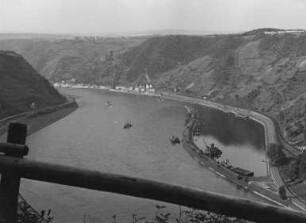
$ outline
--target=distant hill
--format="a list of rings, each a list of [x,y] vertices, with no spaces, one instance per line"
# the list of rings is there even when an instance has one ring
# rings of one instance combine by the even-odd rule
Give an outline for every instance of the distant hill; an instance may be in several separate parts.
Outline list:
[[[112,51],[115,55],[141,43],[149,37],[144,37],[124,38],[126,37],[116,38],[88,37],[76,37],[72,39],[37,39],[33,38],[27,39],[10,39],[0,40],[0,50],[11,50],[23,55],[26,60],[42,75],[48,79],[55,82],[61,80],[67,80],[74,78],[81,82],[88,83],[98,79],[103,73],[105,59]]]
[[[0,33],[0,40],[5,39],[70,39],[75,38],[75,35],[71,35],[65,34],[67,35],[61,34],[50,34],[32,33]]]
[[[267,28],[269,29],[259,29],[239,34],[229,34],[201,36],[197,35],[172,35],[148,37],[113,38],[99,38],[91,37],[66,40],[0,40],[0,49],[14,50],[22,55],[44,76],[52,81],[69,80],[73,79],[77,82],[99,84],[110,84],[113,80],[118,84],[130,86],[138,84],[143,74],[147,72],[154,85],[161,90],[199,97],[206,97],[207,99],[263,112],[269,114],[279,122],[289,138],[299,144],[305,144],[306,136],[306,78],[306,35],[302,30],[298,32]]]
[[[127,79],[131,81],[136,80],[138,76],[144,72],[144,68],[147,68],[151,77],[156,79],[159,78],[161,73],[180,67],[184,66],[197,59],[206,56],[210,56],[213,60],[211,66],[219,67],[225,65],[223,59],[233,53],[233,51],[244,41],[240,35],[225,36],[227,35],[213,36],[201,36],[171,35],[169,36],[157,37],[151,38],[140,45],[133,48],[122,55],[122,59],[124,63],[129,69],[127,73]]]
[[[7,51],[0,51],[0,118],[9,115],[31,110],[30,105],[34,102],[37,107],[44,107],[58,104],[65,101],[65,100],[49,83],[45,78],[41,77],[23,57],[13,52]]]
[[[283,29],[269,28],[260,28],[262,29],[257,29],[253,30],[243,33],[245,35],[250,35],[263,34],[265,32],[279,31],[283,31]]]

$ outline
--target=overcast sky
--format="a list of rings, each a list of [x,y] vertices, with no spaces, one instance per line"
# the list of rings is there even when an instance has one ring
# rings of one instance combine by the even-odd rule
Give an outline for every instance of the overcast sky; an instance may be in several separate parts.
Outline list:
[[[285,28],[299,28],[306,29],[306,0],[0,0],[0,32],[24,32],[47,33],[63,33],[96,34],[136,31],[163,30],[174,29],[178,30],[201,31],[216,31],[229,32],[244,31],[262,27]]]

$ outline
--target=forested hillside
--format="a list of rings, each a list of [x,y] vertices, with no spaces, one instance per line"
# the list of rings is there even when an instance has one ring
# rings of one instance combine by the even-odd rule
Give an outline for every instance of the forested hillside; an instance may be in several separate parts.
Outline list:
[[[58,104],[64,102],[65,100],[50,84],[45,78],[41,77],[23,57],[13,52],[0,51],[0,118],[9,115],[31,110],[31,104],[34,103],[36,108],[44,107]]]
[[[61,40],[0,40],[0,48],[14,50],[20,53],[43,75],[52,81],[67,80],[73,79],[77,82],[109,85],[114,80],[119,84],[128,86],[137,84],[140,76],[146,71],[154,84],[158,89],[199,97],[206,97],[207,99],[263,112],[275,118],[281,125],[287,136],[293,141],[299,144],[305,144],[306,132],[306,70],[306,32],[288,33],[273,29],[260,29],[240,34],[200,36],[173,35],[165,36],[103,39],[91,38],[80,38]],[[271,34],[266,32],[276,32]]]

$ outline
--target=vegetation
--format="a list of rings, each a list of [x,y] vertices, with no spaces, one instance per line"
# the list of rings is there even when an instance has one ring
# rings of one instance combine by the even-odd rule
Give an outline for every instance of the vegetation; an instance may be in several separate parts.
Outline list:
[[[143,216],[139,216],[136,214],[132,214],[132,218],[130,222],[133,223],[168,223],[172,222],[181,223],[246,223],[246,221],[232,217],[228,217],[223,215],[217,214],[210,212],[202,211],[193,209],[189,209],[185,208],[183,211],[181,207],[180,208],[179,216],[174,216],[170,212],[166,211],[166,206],[156,205],[156,210],[155,215],[152,219]],[[90,216],[85,214],[83,218],[83,223],[101,223],[105,221],[96,217]],[[117,216],[113,214],[112,219],[112,223],[119,223],[117,220]]]
[[[29,62],[24,61],[23,57],[11,52],[0,52],[0,118],[7,115],[30,110],[30,105],[33,101],[38,107],[57,104],[64,100],[50,85],[45,79],[40,77],[34,70],[31,65],[41,74],[51,81],[72,80],[76,82],[98,84],[108,84],[112,83],[134,85],[146,69],[157,87],[166,91],[178,91],[178,93],[193,96],[203,96],[207,99],[252,109],[267,113],[277,119],[289,139],[297,144],[306,145],[306,34],[295,34],[265,35],[264,31],[278,31],[274,29],[258,29],[238,35],[192,36],[175,35],[154,37],[116,38],[84,37],[54,38],[10,39],[0,40],[0,49],[13,50],[25,57]],[[304,181],[306,177],[306,155],[302,154],[289,163],[280,145],[273,144],[268,147],[267,154],[272,165],[285,167],[285,174],[290,181]],[[142,221],[136,215],[133,221]]]
[[[279,166],[284,165],[286,161],[286,157],[283,151],[283,149],[281,145],[279,144],[270,144],[268,147],[267,151],[267,155],[270,160],[270,164],[274,166]]]
[[[265,28],[251,31],[242,34],[228,35],[195,36],[177,35],[149,37],[115,38],[85,37],[71,37],[48,36],[39,38],[9,39],[0,39],[0,49],[14,50],[24,56],[37,71],[51,81],[72,80],[76,82],[107,85],[114,83],[122,85],[135,85],[140,76],[147,70],[149,75],[155,86],[165,91],[174,91],[191,96],[203,96],[207,99],[245,108],[249,108],[266,113],[275,118],[286,132],[286,136],[292,141],[300,145],[305,145],[306,141],[306,108],[306,33],[270,35],[263,33],[267,31],[280,31],[279,29]],[[111,53],[114,60],[109,60]],[[7,105],[3,102],[0,108]]]
[[[306,177],[306,154],[305,152],[294,158],[293,159],[288,165],[283,166],[280,168],[282,177],[286,183],[289,187],[294,190],[294,192],[304,199],[306,199],[306,189],[305,185]]]
[[[280,198],[284,200],[287,199],[287,195],[286,190],[284,185],[283,185],[279,187],[279,194]]]
[[[302,180],[306,180],[306,154],[305,152],[301,154],[296,158],[286,167],[284,172],[285,172],[286,177],[292,182]]]
[[[26,62],[21,56],[12,52],[8,52],[0,51],[0,118],[9,115],[22,112],[31,110],[31,104],[34,103],[37,108],[49,106],[54,105],[61,103],[65,101],[63,97],[52,87],[46,79],[42,77],[33,69],[31,65]]]
[[[123,38],[80,37],[74,37],[76,38],[63,39],[59,38],[55,39],[47,38],[11,39],[0,40],[0,49],[8,50],[12,50],[22,55],[37,71],[39,73],[48,79],[55,82],[73,79],[80,83],[94,83],[98,82],[102,83],[109,79],[110,74],[107,69],[108,62],[104,60],[111,51],[118,53],[124,52],[127,48],[135,46],[144,41],[148,37]]]
[[[147,70],[149,75],[155,86],[165,91],[173,91],[192,96],[205,96],[207,99],[233,105],[256,110],[267,113],[277,119],[291,141],[301,145],[305,144],[306,136],[306,106],[306,33],[272,35],[264,34],[265,31],[280,31],[276,29],[268,28],[255,30],[241,34],[231,35],[196,36],[176,35],[149,37],[117,38],[82,37],[49,38],[31,39],[10,39],[0,40],[0,49],[14,50],[24,56],[36,70],[51,81],[72,80],[76,82],[107,85],[114,83],[122,85],[135,85],[140,76]]]

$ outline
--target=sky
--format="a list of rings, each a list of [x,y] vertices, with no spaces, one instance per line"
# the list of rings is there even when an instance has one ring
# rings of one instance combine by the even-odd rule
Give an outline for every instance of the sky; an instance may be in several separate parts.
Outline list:
[[[0,0],[0,32],[42,33],[69,34],[101,34],[110,33],[141,32],[153,30],[181,30],[203,32],[241,32],[264,27],[290,29],[298,28],[302,29],[306,29],[306,0]]]

